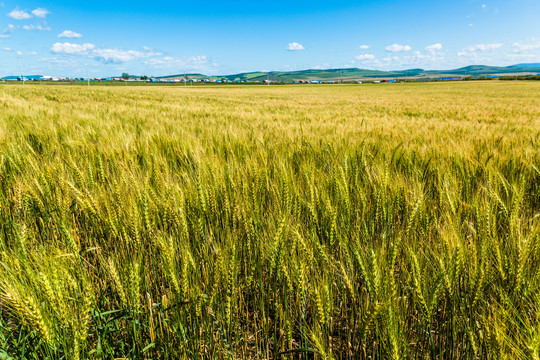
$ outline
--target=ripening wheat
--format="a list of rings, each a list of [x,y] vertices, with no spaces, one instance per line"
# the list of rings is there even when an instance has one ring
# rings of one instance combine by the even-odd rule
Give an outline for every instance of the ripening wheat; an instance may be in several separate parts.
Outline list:
[[[540,358],[540,83],[470,83],[343,86],[223,87],[150,87],[0,86],[0,355],[7,358],[50,359],[178,359],[275,359]]]

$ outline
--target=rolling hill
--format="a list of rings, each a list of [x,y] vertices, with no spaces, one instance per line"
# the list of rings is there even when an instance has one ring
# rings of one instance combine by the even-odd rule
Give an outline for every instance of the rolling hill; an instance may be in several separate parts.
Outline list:
[[[518,64],[504,67],[481,65],[472,65],[456,69],[448,70],[435,70],[413,69],[389,71],[374,70],[355,68],[321,69],[312,69],[293,71],[250,72],[226,75],[212,76],[208,76],[201,74],[186,74],[189,79],[208,79],[212,80],[221,79],[225,79],[232,82],[239,81],[262,82],[268,79],[278,82],[287,82],[305,80],[334,80],[332,81],[373,78],[392,78],[415,77],[459,76],[473,76],[515,74],[535,74],[540,73],[540,63],[531,63],[529,64]],[[176,75],[163,76],[159,78],[166,79],[183,78],[184,74]]]
[[[203,80],[201,79],[216,80],[224,79],[230,82],[263,82],[266,80],[270,80],[274,82],[285,82],[319,80],[324,81],[333,81],[337,82],[341,80],[348,81],[354,80],[371,79],[414,78],[422,78],[484,76],[530,74],[535,75],[540,73],[540,63],[523,63],[502,67],[498,66],[476,65],[472,65],[456,69],[448,70],[426,70],[417,68],[404,70],[385,71],[356,68],[318,69],[310,69],[293,71],[247,72],[235,74],[212,76],[199,73],[192,73],[171,75],[156,77],[159,79],[181,79],[185,78]],[[42,75],[25,75],[25,79],[39,79]],[[8,80],[17,80],[17,76],[7,76],[1,79]]]

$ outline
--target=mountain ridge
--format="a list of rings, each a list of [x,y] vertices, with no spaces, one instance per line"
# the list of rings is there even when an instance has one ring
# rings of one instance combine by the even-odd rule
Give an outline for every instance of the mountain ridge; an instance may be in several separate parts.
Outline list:
[[[428,70],[417,68],[402,70],[391,70],[387,71],[370,69],[356,68],[309,69],[288,71],[272,71],[266,72],[262,71],[244,72],[234,74],[222,75],[207,75],[200,73],[191,73],[172,75],[159,76],[154,78],[164,80],[181,79],[185,78],[202,80],[207,79],[211,81],[224,79],[230,82],[264,82],[266,79],[274,82],[288,82],[317,80],[326,81],[333,81],[337,82],[341,80],[347,81],[367,79],[404,78],[432,78],[443,77],[445,78],[473,76],[487,76],[523,74],[540,74],[540,63],[522,63],[508,66],[471,65],[455,69],[445,70]],[[25,75],[25,79],[39,79],[42,75]],[[1,78],[4,80],[16,80],[19,76],[8,76]]]
[[[179,79],[185,76],[191,79],[208,79],[212,80],[221,79],[225,79],[228,81],[261,81],[268,80],[282,82],[287,82],[305,80],[332,80],[336,81],[340,79],[346,80],[368,78],[390,78],[417,77],[435,77],[439,75],[452,76],[480,76],[512,74],[523,73],[540,73],[540,63],[526,63],[507,66],[471,65],[455,69],[445,70],[426,70],[418,68],[402,70],[392,70],[388,71],[357,68],[310,69],[287,71],[273,71],[265,72],[261,71],[245,72],[234,74],[209,76],[201,74],[184,74],[160,76],[159,79]]]

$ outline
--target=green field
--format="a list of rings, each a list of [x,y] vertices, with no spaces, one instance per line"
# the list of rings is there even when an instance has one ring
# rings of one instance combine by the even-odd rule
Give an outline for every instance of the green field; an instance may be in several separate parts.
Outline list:
[[[0,86],[0,359],[232,359],[538,359],[540,355],[540,83],[486,82],[407,84],[358,86],[202,87]]]

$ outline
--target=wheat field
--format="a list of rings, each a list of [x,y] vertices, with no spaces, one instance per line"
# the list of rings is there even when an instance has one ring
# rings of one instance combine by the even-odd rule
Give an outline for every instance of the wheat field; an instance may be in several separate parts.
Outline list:
[[[540,83],[492,82],[322,86],[154,87],[0,86],[0,359],[268,359],[540,359]]]

